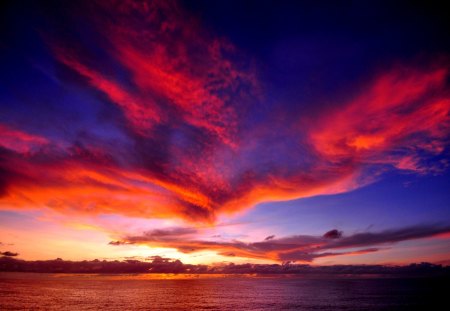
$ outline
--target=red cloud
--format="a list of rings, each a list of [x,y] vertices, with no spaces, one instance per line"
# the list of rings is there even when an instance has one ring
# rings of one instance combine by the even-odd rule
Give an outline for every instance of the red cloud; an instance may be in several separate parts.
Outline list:
[[[82,61],[83,57],[77,57],[75,52],[67,49],[62,50],[59,44],[52,43],[57,59],[89,80],[92,86],[105,94],[120,107],[137,133],[151,135],[151,127],[156,123],[171,122],[166,118],[180,118],[192,126],[200,128],[217,137],[224,143],[230,146],[235,146],[238,118],[234,101],[239,101],[242,109],[248,94],[245,90],[252,92],[256,90],[257,83],[253,73],[245,70],[233,59],[237,57],[233,46],[224,40],[213,36],[199,26],[198,22],[189,17],[178,6],[176,2],[168,1],[137,2],[131,1],[104,6],[102,4],[94,5],[97,14],[91,17],[96,25],[100,35],[108,41],[111,55],[127,70],[134,85],[131,91],[124,88],[112,77],[108,77]],[[113,20],[105,20],[101,16],[106,10]],[[172,111],[172,115],[168,116],[167,111]]]
[[[373,83],[365,88],[348,103],[340,105],[317,123],[320,124],[311,130],[310,139],[316,150],[327,160],[332,162],[347,161],[357,161],[362,163],[391,164],[400,169],[420,171],[420,157],[418,153],[422,151],[437,154],[443,151],[449,133],[450,125],[449,121],[450,103],[449,95],[446,89],[447,67],[432,66],[428,69],[421,69],[409,67],[397,67],[375,79]]]
[[[100,144],[96,142],[81,147],[53,148],[37,148],[46,144],[54,144],[50,140],[6,128],[0,142],[7,152],[1,152],[1,192],[0,203],[6,207],[50,207],[64,212],[113,213],[139,217],[180,217],[193,221],[213,222],[218,213],[239,211],[265,201],[283,200],[343,192],[368,184],[378,177],[380,165],[424,173],[432,166],[422,167],[422,160],[442,152],[446,146],[449,133],[450,97],[446,88],[448,66],[436,65],[425,68],[417,66],[399,66],[377,76],[370,82],[361,85],[345,99],[322,111],[316,118],[303,117],[301,124],[281,124],[266,120],[256,125],[252,117],[253,110],[260,114],[255,98],[260,99],[260,87],[253,68],[232,45],[202,29],[199,22],[191,18],[173,2],[160,1],[148,2],[125,1],[111,4],[94,3],[85,14],[93,30],[101,39],[97,48],[106,51],[110,62],[108,67],[98,56],[87,57],[90,46],[82,46],[64,38],[49,40],[58,61],[79,75],[89,90],[106,95],[106,105],[114,104],[129,125],[124,134],[126,143]],[[265,142],[268,137],[276,142],[275,146]],[[77,143],[67,142],[68,147]]]
[[[32,151],[42,147],[48,144],[48,140],[44,137],[27,133],[19,130],[17,130],[3,124],[0,124],[0,134],[1,132],[0,141],[0,146],[7,149],[22,153],[28,153]]]
[[[161,122],[161,116],[157,106],[151,99],[136,95],[123,88],[121,85],[109,78],[105,77],[100,73],[84,65],[71,55],[71,52],[60,48],[55,48],[55,55],[60,61],[81,75],[88,79],[91,85],[108,96],[110,100],[122,109],[126,117],[137,132],[144,135],[148,134],[153,126]]]

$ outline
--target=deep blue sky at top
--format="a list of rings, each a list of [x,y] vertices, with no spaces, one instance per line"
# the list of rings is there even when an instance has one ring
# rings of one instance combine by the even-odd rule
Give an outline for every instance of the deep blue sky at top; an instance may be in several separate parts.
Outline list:
[[[426,4],[419,1],[237,1],[186,1],[186,5],[201,16],[202,20],[219,33],[229,38],[238,46],[257,58],[265,67],[267,76],[276,86],[277,91],[287,96],[316,96],[328,91],[335,91],[374,68],[399,59],[408,59],[416,57],[422,53],[441,53],[450,50],[448,38],[448,17],[442,4],[433,1]]]
[[[450,46],[448,35],[449,21],[443,4],[434,1],[427,3],[419,1],[212,1],[183,1],[183,6],[200,18],[203,25],[215,33],[225,37],[257,61],[265,81],[270,84],[269,99],[282,103],[285,109],[301,109],[301,105],[314,101],[329,94],[338,95],[351,84],[380,68],[386,68],[395,61],[413,59],[425,54],[449,52]],[[39,34],[52,27],[62,26],[48,17],[65,18],[57,15],[67,7],[76,9],[76,5],[65,4],[58,1],[6,1],[2,4],[1,51],[3,96],[14,90],[14,86],[25,93],[47,93],[41,88],[50,87],[29,63],[33,61],[42,62],[43,68],[53,61]],[[89,42],[97,37],[89,37],[90,29],[80,21],[76,28],[84,35],[83,40]]]

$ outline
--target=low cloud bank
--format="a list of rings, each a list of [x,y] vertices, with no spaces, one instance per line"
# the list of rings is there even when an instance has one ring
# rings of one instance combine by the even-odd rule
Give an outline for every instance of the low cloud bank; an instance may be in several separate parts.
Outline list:
[[[402,266],[364,265],[350,265],[316,266],[295,264],[288,262],[281,264],[235,264],[231,263],[216,265],[197,265],[185,264],[178,260],[155,256],[146,261],[133,260],[117,261],[96,260],[88,261],[66,261],[61,259],[41,261],[27,261],[4,256],[0,258],[0,272],[28,272],[51,273],[164,273],[187,274],[287,274],[310,275],[378,275],[376,274],[399,276],[441,276],[450,277],[450,266],[445,266],[428,263],[413,264]]]

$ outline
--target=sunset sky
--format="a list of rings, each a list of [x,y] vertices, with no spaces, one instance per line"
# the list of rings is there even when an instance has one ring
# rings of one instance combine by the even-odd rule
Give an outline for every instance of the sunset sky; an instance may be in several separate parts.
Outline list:
[[[64,258],[68,260],[145,258],[155,256],[179,259],[185,263],[271,263],[292,261],[317,265],[344,264],[403,264],[418,262],[450,263],[450,55],[449,24],[443,8],[410,2],[351,1],[347,2],[285,1],[104,1],[5,1],[0,7],[0,252],[13,252],[25,260]]]

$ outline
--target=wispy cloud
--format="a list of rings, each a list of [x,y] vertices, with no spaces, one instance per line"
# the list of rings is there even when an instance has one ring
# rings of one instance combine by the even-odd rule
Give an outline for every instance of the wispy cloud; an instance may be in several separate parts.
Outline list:
[[[310,262],[317,258],[345,255],[358,255],[375,252],[386,249],[386,245],[391,245],[399,242],[436,236],[450,233],[450,226],[436,225],[421,225],[375,232],[358,233],[346,236],[342,232],[335,229],[329,231],[322,236],[299,235],[277,238],[271,238],[258,242],[245,243],[237,240],[225,241],[209,241],[194,239],[189,236],[192,232],[187,228],[180,228],[157,232],[152,231],[136,236],[128,236],[118,241],[112,241],[110,245],[138,244],[162,247],[175,248],[181,252],[190,253],[207,249],[215,251],[222,256],[270,259],[280,261],[295,261]]]

